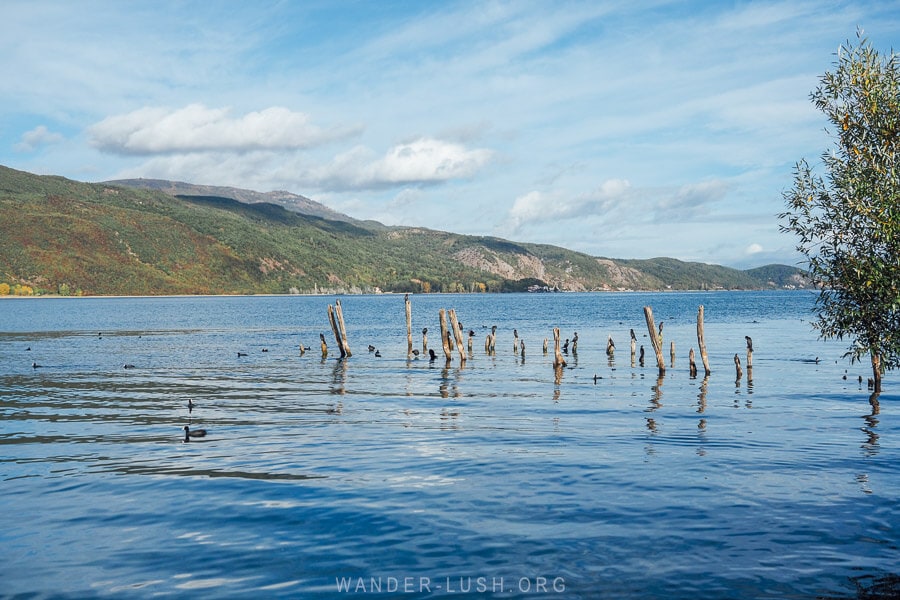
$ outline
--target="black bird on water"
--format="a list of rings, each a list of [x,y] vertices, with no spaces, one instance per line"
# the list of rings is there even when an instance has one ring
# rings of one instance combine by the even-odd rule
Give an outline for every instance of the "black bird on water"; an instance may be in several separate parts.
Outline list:
[[[189,426],[185,425],[183,429],[185,433],[184,442],[189,442],[192,437],[194,438],[205,437],[207,433],[205,429],[190,430]]]
[[[40,365],[35,362],[33,362],[32,367],[34,369],[40,368],[43,366],[41,365]]]
[[[237,352],[237,356],[240,357],[244,357],[248,356],[247,353],[242,352],[238,351],[240,352]]]
[[[432,349],[430,349],[428,350],[429,354],[429,360],[432,361],[436,360],[437,356],[434,350]]]
[[[192,401],[193,400],[189,398],[188,403],[189,413],[192,412],[193,409],[195,405]]]

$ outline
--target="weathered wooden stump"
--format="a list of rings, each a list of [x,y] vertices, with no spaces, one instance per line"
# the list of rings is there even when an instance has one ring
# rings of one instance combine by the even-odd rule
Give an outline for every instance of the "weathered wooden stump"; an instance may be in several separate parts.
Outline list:
[[[697,324],[697,329],[698,345],[701,358],[705,371],[705,376],[707,377],[711,374],[705,342],[704,335],[704,308],[701,304],[698,309]]]
[[[553,329],[554,344],[555,348],[554,353],[555,358],[553,364],[554,368],[560,368],[566,366],[566,362],[563,357],[561,350],[560,337],[560,331],[558,327]]]
[[[657,360],[657,364],[660,374],[665,374],[665,363],[661,346],[661,338],[662,322],[660,325],[660,331],[657,333],[654,321],[652,309],[649,305],[644,307],[644,312],[649,334],[651,341]]]

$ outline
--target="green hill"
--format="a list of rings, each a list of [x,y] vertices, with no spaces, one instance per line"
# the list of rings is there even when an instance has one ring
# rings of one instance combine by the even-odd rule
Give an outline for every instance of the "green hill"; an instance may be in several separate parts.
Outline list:
[[[780,287],[791,277],[799,277],[799,270],[781,266],[745,271],[668,259],[644,261],[599,258],[553,246],[521,243],[490,237],[468,236],[419,228],[393,227],[355,220],[300,196],[281,194],[268,203],[267,196],[232,188],[208,188],[149,180],[88,184],[51,176],[38,176],[0,166],[0,284],[27,286],[39,293],[118,295],[196,294],[406,292],[518,291],[532,286],[563,290],[753,288]],[[152,186],[131,187],[136,182],[154,181]]]

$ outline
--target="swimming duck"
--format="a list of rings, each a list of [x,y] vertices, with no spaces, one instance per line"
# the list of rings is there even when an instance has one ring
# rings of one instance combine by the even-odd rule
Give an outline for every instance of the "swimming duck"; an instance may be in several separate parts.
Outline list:
[[[185,425],[183,428],[185,433],[184,442],[189,442],[191,437],[195,437],[197,438],[206,436],[207,432],[205,429],[190,430],[189,426]]]

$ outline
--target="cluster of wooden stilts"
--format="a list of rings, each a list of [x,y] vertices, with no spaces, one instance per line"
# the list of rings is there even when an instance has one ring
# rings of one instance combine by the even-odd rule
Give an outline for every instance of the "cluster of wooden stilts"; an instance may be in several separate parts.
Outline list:
[[[449,364],[457,355],[461,364],[465,364],[473,351],[475,332],[470,329],[465,337],[463,333],[463,328],[454,309],[442,309],[438,313],[440,327],[441,345],[445,359]],[[328,318],[341,359],[352,356],[348,341],[340,300],[328,306]],[[667,368],[663,348],[663,323],[655,324],[652,307],[644,306],[644,313],[649,337],[656,359],[660,377],[664,376]],[[562,370],[567,364],[565,357],[571,348],[572,354],[577,354],[578,333],[562,342],[560,330],[557,326],[553,331],[553,367],[559,380]],[[699,354],[706,378],[711,374],[704,334],[704,307],[700,304],[697,315],[697,338]],[[412,326],[412,310],[410,297],[405,295],[405,307],[407,338],[407,354],[409,358],[418,357],[420,352],[414,345]],[[637,336],[632,328],[630,334],[631,367],[637,363],[643,367],[645,363],[645,352],[642,344],[638,351]],[[497,326],[492,326],[484,341],[484,352],[489,355],[496,354]],[[753,342],[749,336],[745,336],[746,346],[746,362],[748,381],[752,379]],[[513,352],[525,359],[525,343],[513,329]],[[428,327],[422,329],[422,352],[435,361],[438,355],[428,347]],[[689,373],[692,378],[699,376],[695,351],[692,346],[689,351]],[[734,360],[737,382],[744,376],[740,355],[734,354]],[[674,369],[676,357],[675,341],[671,341],[669,348],[670,367]],[[611,359],[615,354],[615,344],[610,334],[607,341],[606,353]],[[324,359],[328,354],[328,346],[324,334],[320,334],[321,352]],[[543,341],[543,355],[549,354],[549,341],[546,337]],[[300,344],[301,355],[310,349]],[[375,347],[370,345],[369,350],[380,356]]]

